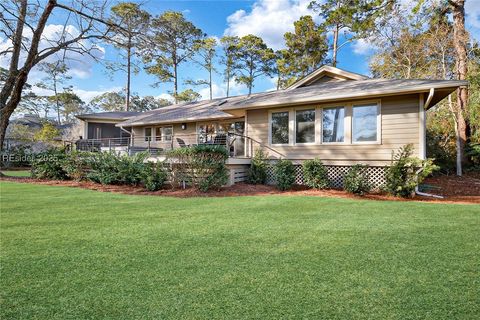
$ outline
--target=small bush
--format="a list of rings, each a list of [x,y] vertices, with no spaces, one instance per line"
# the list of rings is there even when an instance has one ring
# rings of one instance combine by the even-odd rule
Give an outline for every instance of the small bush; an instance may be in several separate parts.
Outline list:
[[[90,166],[91,159],[93,156],[91,153],[87,152],[72,151],[66,154],[65,162],[64,160],[63,165],[63,169],[66,173],[68,178],[74,180],[78,181],[86,179]]]
[[[433,164],[433,159],[422,160],[412,156],[413,152],[413,145],[409,144],[407,146],[401,147],[397,153],[392,153],[392,159],[391,166],[387,168],[386,175],[386,183],[385,190],[392,195],[404,197],[411,197],[415,190],[415,187],[434,171],[439,167]],[[415,173],[421,168],[423,169],[419,174]]]
[[[32,162],[32,177],[39,179],[69,180],[68,173],[64,169],[67,155],[63,149],[53,148],[40,153],[36,154]]]
[[[363,195],[371,190],[372,186],[369,181],[368,166],[359,164],[352,166],[344,176],[343,180],[344,190],[350,193],[359,195]]]
[[[111,152],[101,152],[97,153],[94,153],[90,163],[91,169],[87,176],[88,179],[103,184],[119,184],[136,186],[142,182],[144,167],[145,169],[145,161],[148,156],[148,153],[139,153],[132,156],[126,155],[121,155]]]
[[[167,173],[164,168],[162,162],[152,163],[144,163],[144,167],[142,180],[145,187],[148,191],[156,191],[162,188],[167,178]]]
[[[305,184],[310,187],[316,189],[323,189],[328,188],[330,184],[327,173],[327,168],[323,164],[321,160],[316,158],[317,159],[309,160],[305,161],[302,166],[303,170]]]
[[[172,181],[176,184],[180,185],[183,181],[195,187],[198,187],[203,193],[213,188],[219,188],[228,182],[228,172],[225,166],[225,162],[228,157],[228,152],[224,146],[214,145],[200,145],[187,148],[182,148],[171,150],[167,155],[167,159],[172,166]]]
[[[217,190],[228,182],[228,171],[224,165],[219,165],[213,172],[212,174],[208,175],[203,179],[200,180],[198,186],[199,190],[203,192],[207,192],[209,190],[213,189],[217,189]]]
[[[465,152],[466,156],[469,157],[473,166],[471,167],[476,167],[480,166],[480,143],[475,143],[471,142],[466,145]]]
[[[248,182],[251,184],[265,184],[267,180],[267,161],[266,163],[267,156],[262,149],[257,149],[254,156],[252,159],[250,168],[248,172]]]
[[[277,162],[275,166],[275,171],[276,185],[278,189],[283,191],[291,189],[291,188],[295,181],[295,174],[294,167],[293,163],[289,160],[284,160],[282,159]]]

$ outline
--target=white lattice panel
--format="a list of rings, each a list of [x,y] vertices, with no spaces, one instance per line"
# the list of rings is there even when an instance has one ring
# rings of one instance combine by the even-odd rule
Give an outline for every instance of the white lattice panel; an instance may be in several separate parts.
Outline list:
[[[332,166],[326,165],[328,177],[333,188],[343,188],[343,177],[349,170],[350,166]],[[374,188],[379,188],[385,184],[385,167],[368,167],[367,171],[369,175],[369,179]],[[304,183],[303,178],[303,170],[301,165],[295,165],[295,183],[300,185]],[[267,167],[267,184],[275,184],[274,164]]]

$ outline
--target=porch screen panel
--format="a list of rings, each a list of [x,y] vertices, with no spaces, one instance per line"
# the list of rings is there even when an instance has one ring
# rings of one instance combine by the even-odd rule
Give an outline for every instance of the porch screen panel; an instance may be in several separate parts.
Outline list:
[[[336,107],[334,108],[327,108],[323,109],[322,120],[322,140],[324,143],[339,142],[344,142],[344,122],[345,114],[344,107]]]
[[[272,144],[289,144],[289,111],[283,112],[275,112],[271,114],[271,126]]]

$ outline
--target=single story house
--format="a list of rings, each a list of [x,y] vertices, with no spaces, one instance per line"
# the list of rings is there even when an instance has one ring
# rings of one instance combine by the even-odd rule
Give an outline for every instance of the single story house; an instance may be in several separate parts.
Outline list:
[[[372,183],[379,185],[383,183],[385,166],[390,164],[392,152],[407,144],[413,144],[418,157],[424,159],[426,155],[425,111],[432,107],[459,87],[468,85],[467,81],[418,79],[375,79],[329,66],[323,66],[285,89],[261,93],[179,104],[141,113],[113,112],[79,115],[84,124],[84,139],[104,149],[134,152],[142,150],[150,150],[156,159],[164,159],[166,150],[203,143],[224,144],[231,154],[227,164],[231,170],[231,183],[244,180],[246,171],[256,150],[263,149],[272,160],[280,158],[292,160],[297,166],[297,182],[302,183],[301,164],[306,159],[320,158],[328,168],[331,180],[336,186],[341,186],[343,173],[351,166],[358,163],[370,165]]]

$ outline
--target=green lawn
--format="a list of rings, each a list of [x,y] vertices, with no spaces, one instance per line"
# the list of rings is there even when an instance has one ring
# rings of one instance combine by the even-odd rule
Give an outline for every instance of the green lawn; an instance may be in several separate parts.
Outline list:
[[[1,228],[0,319],[477,319],[480,315],[480,206],[368,201],[298,196],[281,196],[179,199],[148,196],[131,196],[98,192],[72,188],[1,182]]]
[[[31,176],[31,172],[28,170],[3,170],[0,172],[7,176],[14,177],[29,177]]]

